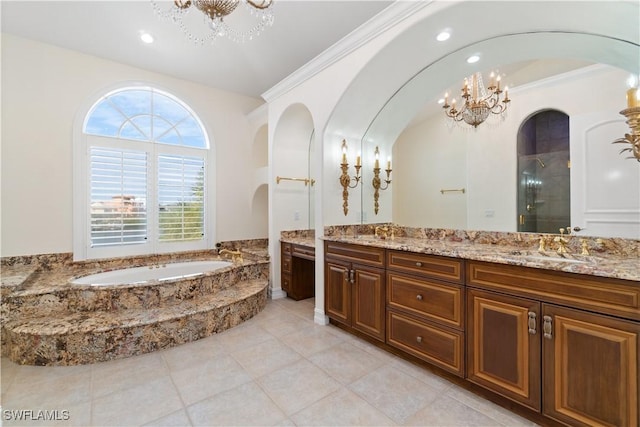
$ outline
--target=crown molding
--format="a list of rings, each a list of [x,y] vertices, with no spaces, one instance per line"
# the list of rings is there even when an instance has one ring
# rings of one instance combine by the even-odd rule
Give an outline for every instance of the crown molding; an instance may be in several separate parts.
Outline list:
[[[509,89],[510,93],[516,93],[555,84],[561,84],[569,81],[573,81],[577,78],[582,77],[589,77],[593,75],[609,71],[614,67],[603,64],[592,64],[572,70],[523,84]]]
[[[354,51],[371,40],[430,4],[433,1],[396,1],[314,58],[261,95],[267,103],[272,101],[320,72]]]

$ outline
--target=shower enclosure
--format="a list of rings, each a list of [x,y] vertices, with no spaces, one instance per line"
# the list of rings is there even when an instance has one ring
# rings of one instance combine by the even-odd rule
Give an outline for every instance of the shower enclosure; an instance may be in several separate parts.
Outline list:
[[[518,136],[518,231],[525,232],[558,233],[560,228],[570,228],[570,169],[569,146],[569,117],[564,113],[553,110],[547,110],[538,113],[526,120],[521,127]]]

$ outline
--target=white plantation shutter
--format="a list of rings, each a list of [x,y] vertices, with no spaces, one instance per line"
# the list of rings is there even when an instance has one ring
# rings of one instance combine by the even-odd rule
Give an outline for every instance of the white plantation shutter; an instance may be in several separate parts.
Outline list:
[[[91,147],[90,152],[90,227],[91,247],[118,245],[127,245],[145,243],[147,239],[147,210],[146,206],[147,190],[147,153],[142,151],[125,150],[96,147]]]
[[[191,156],[169,155],[158,155],[158,210],[159,214],[158,229],[158,237],[161,242],[200,240],[204,238],[204,187],[205,165],[204,158]]]
[[[82,125],[82,137],[74,141],[74,260],[91,259],[209,249],[214,239],[212,223],[215,218],[204,211],[213,212],[213,197],[205,196],[213,191],[206,177],[213,156],[205,128],[195,113],[183,102],[171,94],[146,86],[133,86],[117,89],[103,95],[89,110]]]

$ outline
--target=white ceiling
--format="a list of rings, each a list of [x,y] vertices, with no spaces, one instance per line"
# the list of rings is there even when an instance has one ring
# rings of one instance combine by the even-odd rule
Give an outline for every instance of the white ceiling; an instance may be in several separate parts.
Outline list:
[[[341,1],[319,0],[276,0],[274,7],[275,20],[273,25],[257,38],[241,45],[226,39],[216,40],[213,45],[196,46],[189,42],[174,23],[160,20],[154,13],[150,1],[11,1],[1,0],[0,5],[2,32],[9,33],[145,69],[241,94],[258,97],[296,70],[390,5],[393,1],[371,0]],[[250,17],[242,6],[227,18],[228,25],[237,25],[238,29],[248,28]],[[139,32],[145,30],[155,37],[154,44],[146,45],[139,40]],[[203,30],[206,24],[200,19],[190,21],[194,33]],[[169,8],[173,1],[157,1],[163,9]],[[200,11],[194,10],[190,13],[198,15]]]

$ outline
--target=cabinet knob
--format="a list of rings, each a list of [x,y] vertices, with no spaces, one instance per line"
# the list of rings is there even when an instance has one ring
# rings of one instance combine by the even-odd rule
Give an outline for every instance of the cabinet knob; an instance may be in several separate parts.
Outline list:
[[[419,293],[416,297],[417,300],[421,301],[423,300],[423,296],[420,294]]]
[[[423,338],[421,336],[417,336],[416,339],[416,340],[418,343],[422,343]]]
[[[418,267],[422,267],[423,263],[422,265],[422,262],[416,262],[416,266]]]

